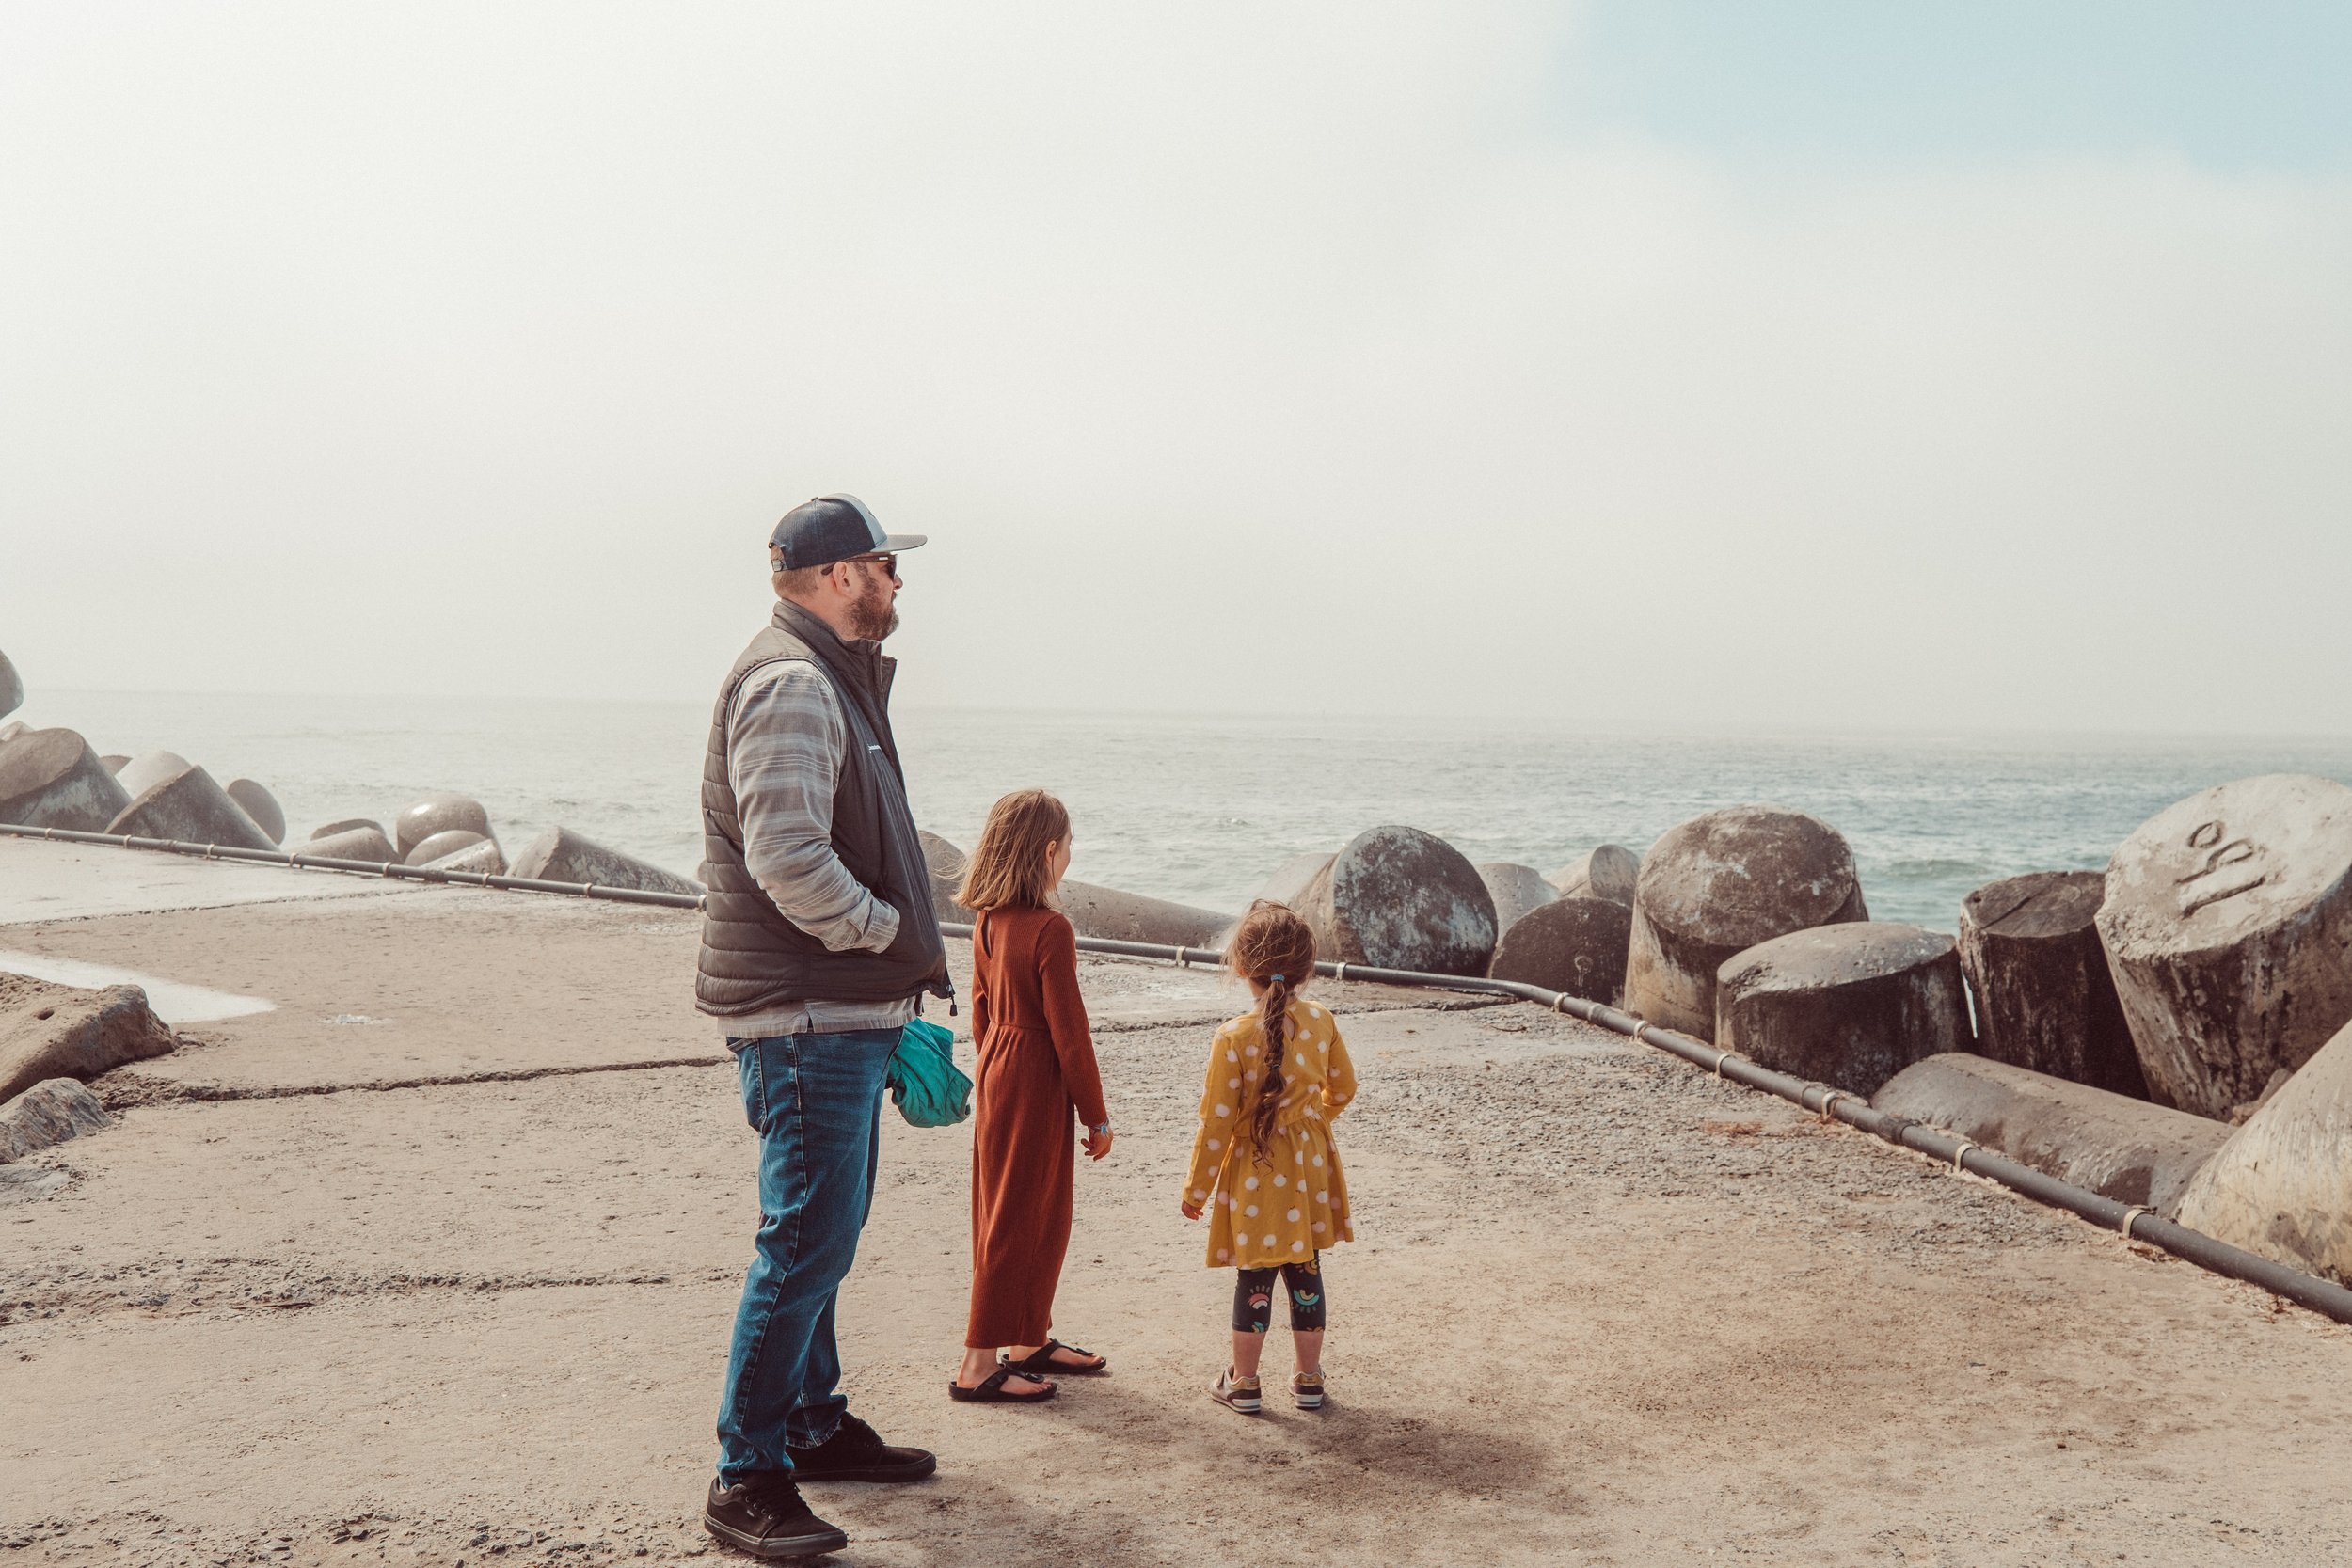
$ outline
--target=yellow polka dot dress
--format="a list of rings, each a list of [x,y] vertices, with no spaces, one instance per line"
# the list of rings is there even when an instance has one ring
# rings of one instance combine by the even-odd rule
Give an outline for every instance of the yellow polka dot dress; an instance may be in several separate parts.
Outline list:
[[[1262,1163],[1252,1132],[1265,1076],[1265,1040],[1261,1016],[1253,1010],[1221,1026],[1212,1044],[1197,1138],[1184,1193],[1188,1202],[1205,1205],[1209,1227],[1206,1262],[1211,1267],[1260,1267],[1301,1261],[1340,1242],[1352,1240],[1347,1193],[1329,1125],[1358,1091],[1353,1067],[1332,1014],[1316,1003],[1295,997],[1287,1004],[1288,1037],[1272,1137]]]

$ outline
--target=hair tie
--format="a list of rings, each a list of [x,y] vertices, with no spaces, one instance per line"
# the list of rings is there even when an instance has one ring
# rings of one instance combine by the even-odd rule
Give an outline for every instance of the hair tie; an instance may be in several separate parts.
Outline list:
[[[1275,974],[1270,976],[1270,983],[1279,984],[1285,982],[1285,976],[1279,974]]]

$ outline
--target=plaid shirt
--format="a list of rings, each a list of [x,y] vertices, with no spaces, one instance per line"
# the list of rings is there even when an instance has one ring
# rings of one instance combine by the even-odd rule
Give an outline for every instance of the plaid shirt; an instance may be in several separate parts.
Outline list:
[[[832,951],[887,949],[898,935],[899,913],[856,879],[832,847],[832,807],[849,728],[825,673],[805,660],[774,661],[751,673],[740,685],[727,715],[727,767],[740,821],[746,866],[786,918]],[[916,998],[887,1002],[793,1001],[768,1012],[721,1020],[723,1033],[735,1039],[899,1027],[916,1015]]]

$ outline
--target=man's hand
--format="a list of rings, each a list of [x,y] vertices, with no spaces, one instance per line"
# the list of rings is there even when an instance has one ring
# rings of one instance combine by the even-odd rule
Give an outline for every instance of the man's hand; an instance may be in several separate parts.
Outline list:
[[[1106,1129],[1098,1132],[1089,1129],[1084,1140],[1084,1146],[1091,1160],[1100,1161],[1110,1151],[1114,1139],[1114,1133]]]

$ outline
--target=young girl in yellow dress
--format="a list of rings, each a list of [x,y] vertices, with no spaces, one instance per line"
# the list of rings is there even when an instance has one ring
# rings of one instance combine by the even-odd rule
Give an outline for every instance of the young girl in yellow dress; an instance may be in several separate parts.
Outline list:
[[[1353,1067],[1332,1014],[1296,993],[1313,977],[1314,942],[1306,923],[1285,906],[1260,900],[1244,916],[1227,945],[1227,965],[1249,984],[1257,1007],[1224,1023],[1212,1041],[1198,1135],[1180,1209],[1189,1220],[1210,1213],[1207,1266],[1238,1269],[1232,1318],[1232,1362],[1210,1388],[1211,1397],[1242,1414],[1257,1414],[1263,1405],[1259,1370],[1278,1271],[1287,1292],[1296,1362],[1293,1401],[1302,1411],[1321,1408],[1325,1395],[1321,1357],[1328,1303],[1319,1253],[1352,1237],[1347,1195],[1329,1124],[1357,1094]]]

